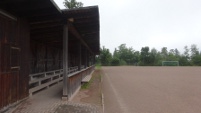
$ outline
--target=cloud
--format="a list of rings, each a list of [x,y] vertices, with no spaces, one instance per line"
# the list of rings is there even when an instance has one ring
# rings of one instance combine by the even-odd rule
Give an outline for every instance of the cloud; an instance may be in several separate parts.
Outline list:
[[[176,48],[180,49],[178,50],[183,52],[183,48],[186,44],[190,47],[191,44],[196,44],[200,49],[201,47],[201,4],[201,0],[81,0],[85,6],[95,5],[99,5],[100,19],[100,30],[101,34],[100,35],[101,45],[104,46],[112,51],[122,43],[126,43],[128,48],[132,46],[135,50],[139,50],[145,46],[150,46],[150,48],[154,47],[158,50],[165,46],[169,49]],[[61,4],[63,0],[57,0],[57,2]]]

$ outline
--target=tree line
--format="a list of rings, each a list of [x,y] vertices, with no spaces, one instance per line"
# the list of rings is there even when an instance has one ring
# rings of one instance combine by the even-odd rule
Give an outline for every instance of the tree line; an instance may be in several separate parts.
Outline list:
[[[151,49],[147,46],[141,48],[141,51],[137,51],[135,50],[131,47],[127,47],[126,44],[122,44],[116,48],[115,49],[113,55],[108,49],[103,46],[104,47],[100,48],[100,55],[96,57],[96,62],[104,66],[114,66],[127,65],[146,66],[160,66],[162,65],[162,61],[178,61],[180,66],[201,66],[201,53],[198,48],[197,45],[193,44],[190,47],[186,46],[184,48],[184,52],[182,53],[179,52],[178,49],[170,49],[169,51],[167,47],[160,48],[162,49],[159,52],[157,49],[153,48]]]

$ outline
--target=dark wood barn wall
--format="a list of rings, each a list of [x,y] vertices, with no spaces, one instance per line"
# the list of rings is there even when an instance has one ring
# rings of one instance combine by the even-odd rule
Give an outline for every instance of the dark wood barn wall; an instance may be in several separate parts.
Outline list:
[[[2,15],[0,15],[0,109],[4,107],[17,101],[27,97],[28,95],[28,89],[29,61],[29,49],[30,43],[29,45],[30,40],[29,35],[29,26],[27,21],[23,19],[18,18],[18,20],[13,20]]]
[[[35,41],[31,40],[31,48],[30,53],[31,51],[30,66],[31,64],[30,68],[30,72],[31,74],[36,73],[44,72],[49,71],[61,69],[63,67],[62,58],[62,49],[51,47],[53,46],[47,46],[49,45],[40,42],[41,43],[39,43]]]
[[[45,42],[38,42],[33,40],[32,39],[30,43],[31,47],[30,52],[31,53],[30,58],[30,73],[32,74],[37,73],[50,71],[54,70],[63,69],[63,57],[62,48],[58,48],[45,44]],[[77,53],[77,51],[78,51],[76,47],[69,47],[68,62],[69,67],[79,66],[78,65],[78,61],[79,57]],[[81,59],[82,65],[86,65],[84,63],[85,53],[82,53]],[[69,43],[71,43],[70,41]]]

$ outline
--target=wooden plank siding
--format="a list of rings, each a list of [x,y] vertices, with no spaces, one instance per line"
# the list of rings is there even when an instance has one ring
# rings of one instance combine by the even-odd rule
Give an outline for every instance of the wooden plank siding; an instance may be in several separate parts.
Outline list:
[[[30,74],[38,73],[43,72],[55,70],[61,69],[62,67],[62,49],[57,48],[53,47],[50,46],[44,43],[40,43],[33,40],[31,40],[31,47],[30,52],[31,56],[30,61]]]
[[[66,58],[67,67],[71,67],[80,66],[87,68],[84,72],[71,77],[68,81],[69,92],[75,92],[80,86],[82,78],[91,71],[92,68],[88,69],[89,64],[90,60],[90,54],[99,54],[99,14],[97,6],[91,7],[68,10],[60,10],[49,0],[33,0],[29,1],[23,0],[15,0],[7,1],[0,1],[0,67],[0,111],[11,104],[12,104],[28,97],[29,93],[29,74],[51,71],[61,69],[63,69],[63,62]],[[63,27],[64,21],[68,21],[72,17],[75,21],[72,22],[67,33],[69,33],[68,47],[67,57],[63,59]],[[77,45],[78,42],[81,42],[81,49]],[[81,53],[77,54],[79,50]],[[2,14],[1,9],[3,12]],[[72,95],[73,93],[69,94]]]
[[[21,18],[20,23],[21,25],[19,30],[20,36],[20,43],[21,47],[20,50],[21,48],[20,54],[21,52],[20,57],[20,71],[19,82],[20,80],[19,85],[19,100],[23,99],[27,97],[28,97],[29,93],[29,79],[30,69],[29,71],[30,63],[30,37],[29,24],[26,20],[22,19]]]
[[[2,52],[1,47],[2,49],[1,44],[2,46],[1,41],[3,37],[3,29],[2,25],[3,27],[3,22],[1,20],[2,20],[0,16],[0,109],[3,107],[3,97],[2,99],[3,92],[2,94],[3,90],[2,92],[3,88],[1,87],[3,87],[3,83],[1,82],[3,82],[3,78],[1,74],[1,61],[2,55],[1,57]]]
[[[20,100],[28,96],[28,89],[29,61],[29,28],[28,23],[24,20],[19,18],[17,21],[6,17],[2,15],[0,15],[0,109]]]
[[[86,77],[88,75],[94,70],[94,66],[90,66],[92,67],[89,67],[83,71],[81,71],[78,73],[74,74],[74,75],[69,77],[68,81],[69,85],[68,97],[70,98],[74,95],[72,94],[75,94],[76,90],[77,90],[80,88],[82,81],[82,79]]]

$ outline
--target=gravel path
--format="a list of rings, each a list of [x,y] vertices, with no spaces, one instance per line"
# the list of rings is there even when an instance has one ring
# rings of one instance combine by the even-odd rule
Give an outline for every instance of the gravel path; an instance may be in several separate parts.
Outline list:
[[[104,74],[103,81],[103,88],[105,108],[105,113],[201,113],[201,67],[138,67],[125,66],[121,67],[103,67]]]
[[[35,94],[31,97],[24,101],[16,107],[15,106],[12,108],[7,112],[5,113],[102,113],[102,108],[101,99],[100,94],[101,96],[101,71],[99,70],[95,70],[92,77],[93,81],[90,82],[89,88],[82,90],[79,91],[76,95],[73,100],[69,101],[61,101],[63,83],[61,82]]]

